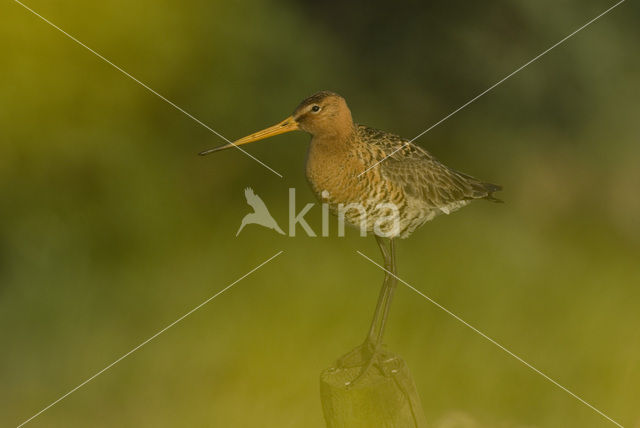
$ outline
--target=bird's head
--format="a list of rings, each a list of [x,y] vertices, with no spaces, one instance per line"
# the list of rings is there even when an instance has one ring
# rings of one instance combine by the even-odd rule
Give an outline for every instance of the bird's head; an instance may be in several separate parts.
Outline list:
[[[303,100],[295,110],[291,118],[297,123],[298,128],[313,135],[323,135],[332,136],[349,130],[353,127],[353,123],[351,113],[344,98],[336,93],[325,91],[321,91]]]
[[[260,140],[284,133],[296,130],[301,130],[316,136],[340,137],[349,135],[352,131],[354,126],[351,113],[343,97],[330,91],[321,91],[307,98],[300,103],[292,115],[277,124],[254,133],[228,144],[199,153],[203,155]]]

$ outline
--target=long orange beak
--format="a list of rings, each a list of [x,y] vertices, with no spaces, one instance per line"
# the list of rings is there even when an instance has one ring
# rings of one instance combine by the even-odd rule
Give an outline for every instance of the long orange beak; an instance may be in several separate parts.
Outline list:
[[[294,119],[292,115],[284,120],[277,124],[257,132],[249,135],[230,143],[211,149],[199,153],[199,155],[204,155],[249,143],[264,139],[284,133],[300,129],[299,128],[297,123]]]

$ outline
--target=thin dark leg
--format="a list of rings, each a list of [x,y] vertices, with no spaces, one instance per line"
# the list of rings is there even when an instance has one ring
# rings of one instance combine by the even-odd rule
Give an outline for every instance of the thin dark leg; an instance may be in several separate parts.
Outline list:
[[[378,300],[376,306],[373,319],[369,331],[367,338],[367,342],[373,344],[377,336],[376,331],[382,314],[382,310],[388,297],[388,288],[387,284],[390,278],[389,274],[385,271],[385,276],[383,284],[381,288]],[[385,269],[390,270],[391,264],[390,255],[386,248],[384,239],[376,235],[375,238],[384,260]]]
[[[389,254],[390,261],[389,265],[386,269],[390,271],[387,275],[385,282],[387,290],[387,296],[384,303],[384,307],[382,311],[382,318],[380,322],[380,326],[376,343],[377,345],[381,344],[393,297],[395,289],[397,285],[396,269],[395,242],[392,237],[390,240],[390,256]]]
[[[373,365],[375,361],[379,346],[381,342],[382,332],[387,314],[393,289],[390,285],[394,278],[389,274],[394,268],[391,251],[392,245],[389,251],[386,247],[384,238],[378,237],[376,234],[375,238],[384,260],[385,274],[384,280],[376,306],[373,319],[367,336],[363,344],[355,349],[363,355],[366,359],[366,363],[362,368],[359,374],[348,384],[355,385],[366,374]],[[391,245],[393,241],[390,239]]]

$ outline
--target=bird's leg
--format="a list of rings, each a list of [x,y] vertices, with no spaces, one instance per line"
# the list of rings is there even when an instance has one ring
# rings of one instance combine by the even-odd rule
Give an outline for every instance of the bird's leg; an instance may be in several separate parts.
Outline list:
[[[379,327],[382,310],[388,297],[388,293],[389,289],[388,284],[390,277],[389,273],[385,271],[385,275],[376,306],[373,319],[366,339],[365,340],[365,344],[369,347],[375,346],[377,342],[377,332]],[[383,256],[385,269],[390,271],[390,264],[391,262],[390,255],[385,245],[384,239],[375,235],[376,242]]]
[[[354,385],[369,371],[376,361],[378,357],[378,349],[381,342],[381,330],[384,326],[385,309],[388,307],[392,289],[389,284],[393,279],[389,272],[393,270],[391,252],[387,249],[383,238],[375,236],[378,245],[384,259],[385,273],[384,281],[379,296],[371,325],[367,336],[362,344],[339,360],[339,365],[348,366],[347,361],[354,361],[358,362],[357,366],[363,367],[353,381],[349,382],[350,387]],[[363,362],[364,366],[360,366]]]
[[[376,347],[379,346],[382,342],[384,331],[390,310],[391,304],[397,283],[396,270],[395,241],[390,238],[389,251],[389,258],[390,260],[389,267],[386,267],[387,271],[386,282],[387,294],[382,311],[382,318],[380,322],[380,326],[376,342]]]

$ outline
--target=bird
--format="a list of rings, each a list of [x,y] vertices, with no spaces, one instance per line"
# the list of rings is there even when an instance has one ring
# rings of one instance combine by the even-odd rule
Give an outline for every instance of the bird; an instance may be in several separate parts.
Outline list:
[[[363,344],[356,349],[359,354],[368,355],[368,363],[358,377],[371,367],[382,340],[398,278],[396,270],[396,240],[408,237],[419,227],[441,214],[450,214],[477,199],[483,199],[494,202],[503,202],[494,197],[494,192],[502,190],[502,186],[480,180],[446,166],[427,151],[406,138],[363,125],[354,123],[350,109],[342,95],[329,91],[320,91],[304,99],[295,109],[292,115],[274,125],[229,143],[199,153],[205,155],[297,130],[311,134],[306,163],[306,177],[314,193],[334,214],[343,215],[346,222],[374,235],[384,261],[385,276],[368,333]],[[354,206],[358,209],[344,209]]]
[[[236,234],[236,238],[247,224],[257,224],[274,230],[280,234],[284,235],[284,233],[270,213],[262,199],[257,195],[254,192],[252,188],[249,187],[245,189],[245,197],[248,203],[255,211],[246,215],[242,219],[241,224]]]

